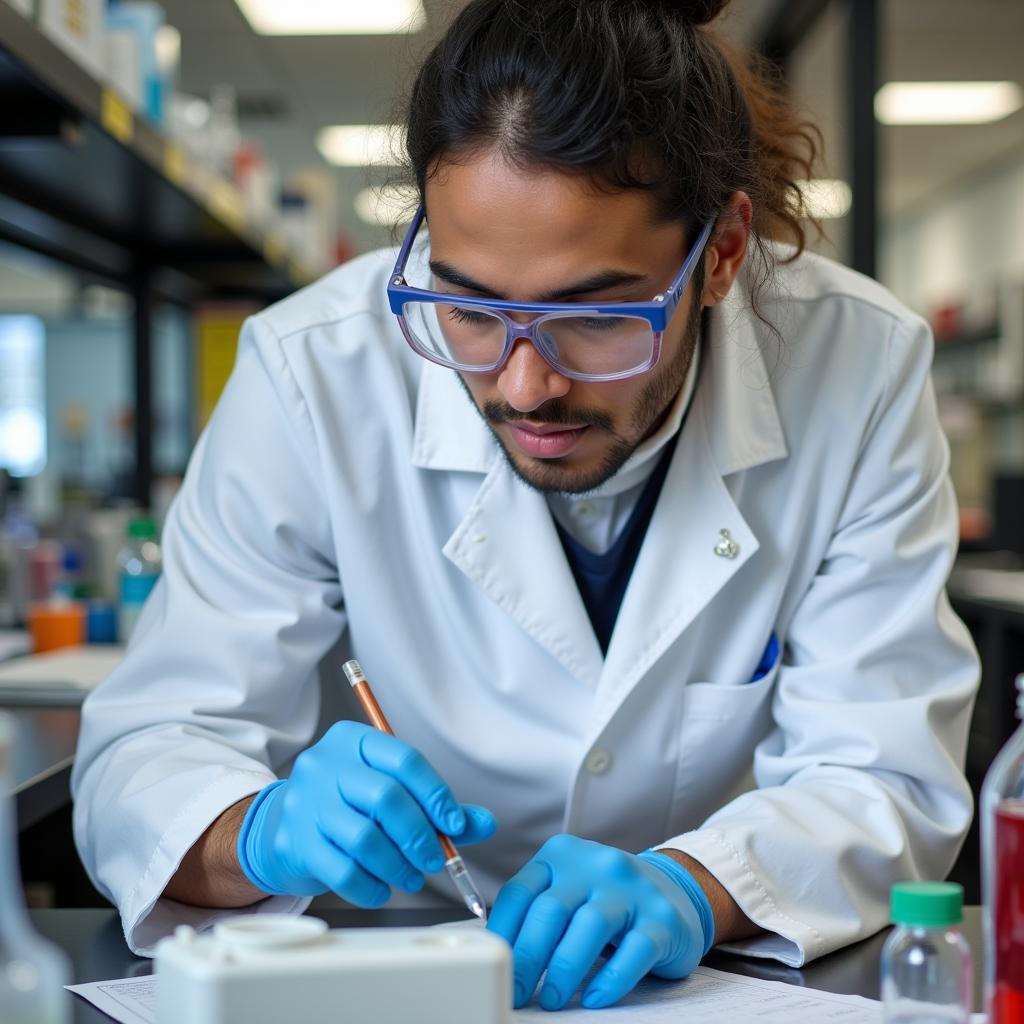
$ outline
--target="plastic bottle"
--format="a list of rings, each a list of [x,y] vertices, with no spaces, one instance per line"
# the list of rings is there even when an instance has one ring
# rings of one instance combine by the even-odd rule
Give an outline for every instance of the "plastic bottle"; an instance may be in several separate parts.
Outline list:
[[[30,556],[39,539],[38,531],[27,514],[12,502],[8,507],[6,519],[0,528],[5,538],[9,564],[7,587],[10,609],[7,614],[8,624],[17,627],[26,621],[31,594],[29,567]]]
[[[118,554],[118,565],[120,580],[119,591],[118,630],[120,642],[126,643],[129,639],[141,610],[161,571],[161,560],[160,549],[156,539],[156,525],[151,518],[135,518],[128,523],[128,543]]]
[[[50,600],[65,601],[73,601],[82,596],[81,592],[83,587],[82,578],[84,564],[81,553],[74,547],[64,546],[61,557],[61,567],[54,584]]]
[[[987,1012],[990,1024],[1018,1024],[1024,1020],[1024,726],[1019,726],[992,763],[983,783],[979,804],[981,818],[983,899]],[[1023,673],[1017,677],[1018,699],[1018,717],[1024,717],[1024,677]]]
[[[0,712],[0,1020],[5,1024],[67,1024],[71,1019],[69,996],[63,986],[71,981],[70,963],[64,953],[56,946],[36,933],[26,912],[20,884],[12,792],[14,784],[12,767],[16,726],[13,718]]]
[[[896,927],[884,943],[881,964],[883,1012],[884,1024],[968,1024],[973,996],[972,954],[961,932],[963,889],[959,884],[944,882],[917,882],[894,884],[891,894],[891,915]]]
[[[9,536],[6,527],[10,476],[6,468],[0,466],[0,629],[9,628],[14,625],[14,601],[13,597],[14,555],[13,541]]]

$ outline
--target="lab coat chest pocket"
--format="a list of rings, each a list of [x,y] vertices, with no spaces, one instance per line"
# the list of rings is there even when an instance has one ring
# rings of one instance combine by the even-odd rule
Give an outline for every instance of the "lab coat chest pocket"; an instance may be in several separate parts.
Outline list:
[[[679,752],[668,834],[677,834],[698,827],[712,813],[739,794],[753,786],[752,765],[754,748],[771,730],[772,696],[780,669],[781,658],[777,655],[772,665],[760,678],[739,685],[700,681],[688,683],[681,689],[682,709],[680,719]]]

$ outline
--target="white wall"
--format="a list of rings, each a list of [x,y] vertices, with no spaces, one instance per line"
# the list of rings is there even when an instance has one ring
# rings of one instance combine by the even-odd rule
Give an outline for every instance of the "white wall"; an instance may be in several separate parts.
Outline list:
[[[883,227],[879,266],[881,281],[908,304],[925,314],[941,301],[951,298],[969,299],[974,292],[991,287],[1001,278],[1012,277],[1024,281],[1024,153],[988,169],[954,189],[945,190],[919,208],[889,220]]]
[[[879,258],[879,279],[910,306],[928,317],[940,304],[954,302],[978,309],[993,301],[994,288],[1016,281],[1015,314],[1004,303],[1001,320],[1003,334],[999,343],[1003,356],[1019,364],[1024,357],[1019,310],[1020,294],[1024,289],[1024,151],[990,166],[956,186],[941,191],[919,206],[883,224]],[[936,379],[943,423],[952,447],[952,477],[963,506],[991,507],[993,474],[1000,472],[1024,473],[1024,402],[988,404],[943,393],[941,368],[951,359],[978,357],[976,353],[938,351],[936,355]],[[1011,375],[1019,380],[1024,369],[1016,364]]]

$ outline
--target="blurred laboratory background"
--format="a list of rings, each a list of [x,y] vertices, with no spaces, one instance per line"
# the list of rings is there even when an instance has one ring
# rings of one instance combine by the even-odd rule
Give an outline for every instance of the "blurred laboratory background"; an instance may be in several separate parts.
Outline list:
[[[81,694],[110,668],[160,567],[159,530],[199,433],[231,368],[242,319],[360,253],[391,244],[410,205],[395,185],[396,121],[417,63],[462,6],[457,0],[336,0],[0,0],[0,660],[0,706],[19,709],[26,737],[17,781],[19,828],[40,852],[22,863],[35,900],[69,905],[82,896],[68,875],[47,869],[44,837],[59,833],[66,845],[67,778]],[[1013,726],[1013,676],[1024,668],[1024,65],[1024,3],[1015,0],[734,0],[719,30],[772,60],[786,86],[823,133],[828,168],[806,191],[828,234],[811,246],[879,280],[931,323],[936,341],[933,374],[961,509],[961,553],[951,585],[952,603],[970,626],[983,657],[984,679],[971,738],[969,770],[974,787]],[[971,835],[960,872],[975,903],[976,835]],[[28,656],[51,652],[43,668]]]

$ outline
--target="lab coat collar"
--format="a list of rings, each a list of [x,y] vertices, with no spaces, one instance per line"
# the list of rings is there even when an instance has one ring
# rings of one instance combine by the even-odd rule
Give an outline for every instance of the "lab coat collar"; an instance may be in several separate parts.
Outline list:
[[[750,303],[750,268],[746,266],[722,302],[709,310],[705,353],[706,361],[699,386],[699,395],[715,465],[722,477],[788,456],[788,451],[771,386],[772,375],[777,372],[778,356],[773,355],[766,359],[765,352],[778,353],[777,343],[752,310]]]
[[[707,431],[716,468],[724,476],[787,456],[788,452],[771,386],[776,359],[770,368],[761,347],[773,352],[775,343],[750,308],[747,271],[743,272],[721,304],[710,308],[698,390],[707,421]],[[497,443],[453,371],[424,360],[421,371],[412,454],[413,465],[422,469],[487,473],[497,450]]]
[[[597,685],[603,662],[601,650],[570,568],[544,495],[519,480],[503,455],[494,455],[489,469],[469,508],[443,548],[443,554],[573,677],[592,690]]]
[[[498,448],[495,439],[457,377],[454,371],[424,360],[421,372],[416,411],[411,464],[418,468],[444,471],[487,472]]]

